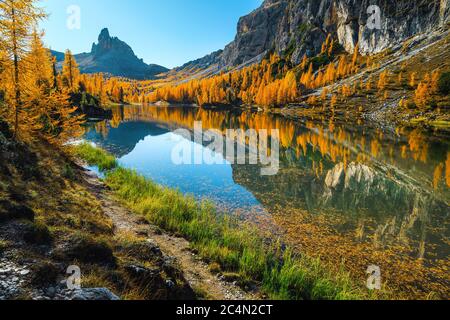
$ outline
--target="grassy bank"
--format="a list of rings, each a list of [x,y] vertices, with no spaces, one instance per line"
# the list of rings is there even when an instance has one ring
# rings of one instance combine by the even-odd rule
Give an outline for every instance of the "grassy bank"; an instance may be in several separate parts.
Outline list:
[[[93,146],[87,143],[83,143],[74,148],[75,156],[79,157],[86,161],[89,165],[93,166],[97,166],[101,171],[111,170],[117,167],[117,161],[114,156],[110,155],[105,151],[101,149],[93,147]]]
[[[219,271],[233,277],[244,287],[258,286],[270,299],[368,299],[370,294],[352,283],[349,275],[343,271],[339,272],[332,272],[317,259],[313,259],[296,253],[278,243],[269,243],[252,227],[241,221],[218,214],[212,204],[205,202],[198,202],[191,196],[186,196],[175,190],[162,187],[131,170],[118,167],[116,162],[112,166],[111,155],[88,144],[77,146],[76,154],[93,165],[100,165],[105,169],[116,169],[107,171],[105,181],[119,199],[137,214],[144,216],[148,221],[167,231],[179,234],[189,240],[193,249],[197,250],[202,258],[214,265],[220,266]],[[105,163],[111,164],[105,167]]]

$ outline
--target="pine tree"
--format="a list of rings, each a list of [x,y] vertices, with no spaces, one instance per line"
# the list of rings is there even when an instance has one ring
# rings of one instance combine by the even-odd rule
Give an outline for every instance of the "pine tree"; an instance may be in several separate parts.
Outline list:
[[[432,74],[430,86],[431,92],[433,94],[437,94],[439,91],[439,86],[440,72],[439,70],[435,70]]]
[[[46,91],[50,90],[54,84],[54,79],[55,75],[52,63],[53,58],[49,50],[45,48],[42,42],[41,38],[43,35],[34,30],[32,36],[31,46],[31,50],[26,59],[28,74],[27,80],[31,81],[35,85],[42,88]]]
[[[317,104],[317,97],[313,95],[311,96],[307,99],[307,102],[308,104],[313,106]]]
[[[328,56],[331,57],[332,57],[334,50],[334,40],[332,40],[328,50]]]
[[[338,65],[337,74],[338,78],[344,77],[346,75],[346,71],[347,65],[346,59],[344,55],[342,55],[339,61]]]
[[[287,102],[295,102],[298,97],[298,90],[296,77],[294,72],[293,71],[289,71],[286,76],[284,81],[286,85],[288,91]]]
[[[31,45],[31,49],[25,60],[27,72],[25,76],[26,80],[27,88],[26,92],[22,96],[24,111],[26,111],[26,119],[24,119],[24,123],[26,123],[27,131],[32,131],[41,130],[46,124],[46,118],[50,115],[44,102],[47,96],[50,95],[54,81],[53,76],[53,71],[51,62],[52,58],[49,50],[45,48],[41,40],[41,35],[35,30],[32,35]]]
[[[0,47],[0,117],[4,116],[5,110],[4,105],[7,83],[6,85],[7,73],[7,61],[6,54]]]
[[[77,82],[80,75],[77,62],[76,61],[70,50],[66,50],[62,73],[63,80],[66,86],[69,90],[71,92],[76,92],[78,88],[77,87]]]
[[[301,64],[301,69],[303,72],[306,68],[308,61],[308,59],[306,53],[303,57]]]
[[[380,73],[380,75],[377,87],[378,87],[379,92],[384,91],[388,82],[388,72],[389,71],[385,70],[384,71]]]
[[[323,88],[321,95],[321,101],[324,102],[326,101],[328,95],[328,91],[327,88]]]
[[[60,145],[65,142],[70,138],[78,136],[82,133],[81,123],[83,122],[83,118],[74,114],[77,108],[70,105],[68,93],[61,91],[54,87],[53,59],[49,50],[43,46],[40,34],[35,31],[32,38],[31,50],[26,59],[28,73],[26,77],[27,79],[27,92],[24,96],[24,103],[27,113],[27,127],[28,131],[40,132],[49,142]]]
[[[330,101],[331,108],[333,108],[334,109],[337,104],[338,100],[336,95],[334,93],[331,98],[331,103]]]
[[[410,75],[410,79],[409,84],[411,88],[415,88],[416,84],[416,73],[414,72]]]
[[[403,73],[401,72],[398,74],[397,83],[400,87],[403,83]]]
[[[24,65],[24,59],[30,47],[31,35],[39,20],[46,16],[41,9],[37,7],[37,0],[2,0],[0,3],[0,47],[5,53],[8,60],[12,62],[12,89],[13,93],[9,102],[13,107],[13,113],[14,133],[17,138],[19,136],[20,116],[23,106],[22,96],[25,85],[24,73],[27,71]]]
[[[105,84],[103,76],[103,74],[99,74],[98,85],[99,94],[98,95],[99,101],[99,105],[102,106],[106,105],[108,101],[108,97],[105,88]],[[136,92],[136,98],[134,98],[134,102],[139,102],[139,96]]]
[[[302,75],[301,79],[301,83],[306,87],[310,89],[313,78],[313,65],[314,64],[310,63],[308,71]]]
[[[430,96],[430,88],[428,84],[424,82],[420,82],[415,92],[414,100],[416,104],[419,108],[421,108],[425,107],[429,100]]]

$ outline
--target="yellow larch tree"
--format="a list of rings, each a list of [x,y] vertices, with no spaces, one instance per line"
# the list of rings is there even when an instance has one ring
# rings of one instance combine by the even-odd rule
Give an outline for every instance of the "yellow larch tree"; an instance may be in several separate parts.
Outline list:
[[[400,87],[403,83],[403,72],[399,72],[397,79],[397,83]]]
[[[337,96],[334,93],[331,98],[330,106],[334,109],[336,107],[338,100]]]
[[[432,95],[433,94],[437,94],[439,91],[439,84],[440,75],[441,75],[439,70],[436,70],[432,73],[430,87]]]
[[[69,100],[68,90],[60,91],[54,84],[53,59],[49,49],[45,48],[41,39],[41,34],[35,31],[32,38],[31,49],[25,60],[27,65],[27,90],[24,96],[24,106],[27,113],[27,122],[28,131],[40,132],[49,142],[60,145],[67,141],[70,138],[79,136],[82,132],[81,124],[84,117],[75,115],[77,108],[76,106],[71,106]]]
[[[308,60],[306,53],[303,57],[301,64],[301,70],[303,70],[303,72],[306,68],[308,61]]]
[[[380,93],[385,90],[388,82],[388,71],[387,69],[380,73],[379,80],[377,86],[378,89]]]
[[[352,69],[352,72],[355,72],[356,70],[359,54],[359,43],[355,46],[352,59],[351,67]]]
[[[412,74],[411,72],[409,84],[411,88],[415,88],[416,84],[416,76],[417,76],[416,72],[413,72]]]
[[[366,91],[371,91],[372,89],[372,77],[370,76],[367,81],[366,84]]]
[[[414,99],[414,100],[416,104],[419,108],[422,108],[426,106],[430,98],[430,89],[429,85],[425,82],[420,82],[415,92]]]
[[[8,104],[12,106],[12,112],[6,112],[13,123],[15,136],[19,138],[21,116],[23,105],[23,98],[22,100],[23,91],[26,85],[24,75],[26,71],[26,67],[24,64],[24,59],[30,47],[31,35],[38,22],[45,17],[44,12],[37,6],[38,0],[2,0],[0,3],[0,47],[10,65],[12,75],[10,78],[11,85],[8,96]]]
[[[321,101],[324,103],[327,99],[328,94],[328,90],[327,88],[323,88],[322,90],[321,97]]]
[[[76,92],[78,89],[78,81],[80,74],[77,62],[76,61],[70,50],[66,50],[65,55],[63,66],[62,74],[63,80],[64,85],[71,91],[69,92]]]

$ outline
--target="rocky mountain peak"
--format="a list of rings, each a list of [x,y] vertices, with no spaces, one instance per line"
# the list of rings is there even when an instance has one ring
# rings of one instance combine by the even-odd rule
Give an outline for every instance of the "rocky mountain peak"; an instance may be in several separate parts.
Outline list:
[[[265,0],[259,8],[240,19],[235,40],[225,48],[222,57],[222,64],[228,66],[234,66],[244,63],[270,50],[274,50],[281,54],[289,51],[293,64],[299,63],[304,54],[314,55],[320,52],[321,46],[328,34],[332,35],[346,51],[352,52],[358,43],[362,54],[374,54],[398,45],[416,34],[429,32],[440,27],[445,27],[449,20],[450,0],[419,0],[415,1],[405,0],[291,0]],[[368,8],[375,5],[378,9],[380,24],[378,28],[371,28],[367,22],[373,18]]]
[[[99,35],[98,40],[98,44],[93,44],[91,52],[94,55],[98,56],[114,52],[118,54],[127,55],[137,58],[134,53],[130,46],[116,37],[111,37],[108,28],[104,28]]]
[[[106,42],[109,40],[111,40],[110,34],[108,28],[103,28],[105,29],[102,29],[100,34],[98,38],[98,41],[99,43]]]
[[[152,64],[148,65],[143,60],[138,58],[131,47],[125,42],[116,37],[111,36],[108,28],[103,28],[98,37],[98,43],[93,43],[92,48],[90,53],[82,53],[75,56],[82,73],[103,73],[115,76],[125,77],[138,80],[153,79],[159,74],[169,70],[161,66]],[[62,53],[52,52],[59,60],[59,67],[61,67],[64,56]]]

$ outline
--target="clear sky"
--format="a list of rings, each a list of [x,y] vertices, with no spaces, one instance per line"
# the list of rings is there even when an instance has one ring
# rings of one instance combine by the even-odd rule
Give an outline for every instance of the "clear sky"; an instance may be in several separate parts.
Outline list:
[[[96,42],[101,29],[105,27],[109,29],[111,36],[116,36],[130,45],[139,58],[143,58],[146,63],[155,63],[170,68],[181,65],[191,60],[199,58],[223,47],[234,39],[237,24],[239,17],[249,13],[261,4],[263,0],[44,0],[42,5],[50,15],[46,21],[42,22],[41,26],[46,32],[45,41],[53,50],[62,51],[70,48],[74,53],[89,52],[93,42]],[[80,7],[80,29],[69,29],[66,24],[69,17],[67,10],[72,4]]]

